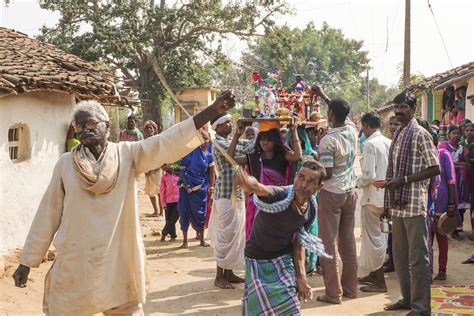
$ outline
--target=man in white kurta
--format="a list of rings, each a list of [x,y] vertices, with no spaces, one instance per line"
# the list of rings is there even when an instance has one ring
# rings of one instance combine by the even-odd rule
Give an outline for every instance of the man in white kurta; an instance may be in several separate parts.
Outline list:
[[[47,315],[88,315],[101,312],[107,314],[112,310],[139,306],[146,300],[146,290],[145,251],[140,228],[136,178],[138,174],[161,167],[165,163],[172,162],[184,156],[202,143],[202,139],[196,128],[205,124],[204,119],[213,117],[218,110],[204,110],[208,114],[199,114],[195,117],[176,125],[160,134],[138,142],[106,143],[100,157],[95,157],[87,147],[62,155],[55,167],[51,181],[39,206],[26,241],[20,261],[20,265],[14,275],[16,286],[25,286],[30,267],[38,267],[52,242],[58,253],[56,259],[45,280],[44,304],[43,309]],[[84,134],[95,136],[93,128],[105,122],[108,134],[108,118],[91,120],[95,115],[85,123],[80,124]],[[223,106],[233,106],[233,98]]]
[[[387,290],[383,272],[383,266],[387,244],[387,234],[381,232],[380,227],[380,216],[383,212],[384,198],[384,189],[374,187],[373,181],[380,180],[384,180],[388,163],[388,157],[391,141],[380,132],[380,120],[378,116],[373,113],[367,113],[362,118],[362,130],[367,138],[364,144],[364,148],[361,163],[362,174],[357,180],[357,187],[362,188],[363,192],[361,200],[361,213],[362,233],[361,250],[359,258],[359,265],[370,272],[368,276],[358,279],[360,283],[368,285],[360,288],[361,291],[368,292],[386,292]]]

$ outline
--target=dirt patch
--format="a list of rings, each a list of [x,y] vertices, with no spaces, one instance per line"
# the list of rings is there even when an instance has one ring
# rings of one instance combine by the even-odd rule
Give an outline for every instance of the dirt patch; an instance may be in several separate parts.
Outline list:
[[[139,191],[139,206],[142,211],[141,223],[147,254],[147,264],[151,280],[145,311],[147,315],[176,315],[180,314],[199,315],[240,315],[243,286],[239,285],[233,290],[219,290],[213,284],[215,273],[215,265],[212,248],[201,248],[198,241],[194,240],[194,232],[190,232],[189,249],[179,249],[182,238],[180,233],[176,242],[160,242],[159,237],[152,236],[153,231],[160,232],[165,222],[154,218],[145,217],[145,213],[151,213],[152,209],[149,198]],[[51,265],[50,261],[45,262],[37,269],[32,269],[27,288],[15,288],[11,275],[18,264],[19,252],[17,251],[8,260],[7,277],[0,279],[0,315],[42,315],[43,279]],[[343,304],[335,306],[313,301],[302,305],[302,315],[402,315],[407,313],[382,313],[384,305],[397,299],[400,295],[396,273],[388,273],[386,277],[389,292],[383,294],[359,292],[359,298],[344,301]],[[471,265],[464,265],[460,263],[474,252],[473,242],[467,240],[459,241],[449,239],[448,279],[443,282],[436,281],[435,284],[452,285],[467,285],[474,284],[474,275]],[[317,275],[310,278],[314,297],[323,293],[324,287],[322,277]],[[357,219],[355,237],[360,236],[359,221]],[[435,272],[437,272],[437,247],[435,243]],[[356,212],[356,218],[360,218],[360,207]],[[356,238],[358,249],[360,248],[360,238]],[[465,231],[468,231],[468,221],[465,220]],[[365,275],[366,271],[360,271],[359,276]],[[177,226],[179,232],[179,222]]]

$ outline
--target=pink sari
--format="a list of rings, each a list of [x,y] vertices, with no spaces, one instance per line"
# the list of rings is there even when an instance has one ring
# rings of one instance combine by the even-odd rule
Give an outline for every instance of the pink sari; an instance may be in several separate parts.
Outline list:
[[[279,172],[269,168],[262,167],[260,177],[258,177],[260,183],[267,185],[281,186],[287,184],[287,176],[282,176]],[[248,195],[246,202],[246,225],[245,229],[246,235],[246,240],[250,239],[250,236],[253,224],[257,211],[256,207],[253,201],[253,195]]]

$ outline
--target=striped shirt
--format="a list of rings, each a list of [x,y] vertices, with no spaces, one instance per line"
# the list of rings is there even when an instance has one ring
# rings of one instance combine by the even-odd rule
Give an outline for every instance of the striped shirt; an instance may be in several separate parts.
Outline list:
[[[412,161],[411,174],[418,173],[432,166],[439,166],[438,152],[433,143],[430,133],[420,126],[416,126],[413,136],[412,147]],[[390,215],[398,217],[412,217],[421,215],[426,217],[427,213],[428,185],[430,180],[426,178],[426,180],[410,183],[410,195],[408,203],[405,209],[390,209]],[[401,142],[406,131],[406,128],[404,128],[397,139],[391,146],[394,146],[393,157],[398,157],[401,149]],[[393,174],[396,174],[398,160],[393,161]]]
[[[216,163],[218,174],[216,181],[214,195],[214,199],[231,199],[232,191],[232,179],[237,169],[237,166],[232,166],[219,151],[217,148],[213,148],[213,156]],[[243,156],[253,151],[255,141],[240,141],[240,139],[236,147],[235,156]],[[227,150],[231,143],[229,139],[217,134],[216,135],[215,140],[217,144],[224,149]],[[241,188],[235,188],[236,199],[243,200],[244,196]]]

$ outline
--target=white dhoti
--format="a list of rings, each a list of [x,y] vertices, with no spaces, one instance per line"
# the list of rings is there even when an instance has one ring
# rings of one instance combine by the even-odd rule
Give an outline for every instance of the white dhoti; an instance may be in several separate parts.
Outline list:
[[[361,209],[362,238],[361,245],[361,249],[359,258],[359,266],[364,268],[371,272],[378,270],[382,267],[385,259],[387,246],[388,234],[380,232],[380,216],[383,212],[383,208],[378,208],[372,205],[363,205]]]
[[[145,174],[145,194],[150,197],[158,195],[160,191],[160,185],[162,174],[162,170],[160,169],[156,169]]]
[[[209,235],[211,240],[211,244],[214,249],[214,253],[216,260],[218,266],[224,269],[233,270],[242,270],[244,266],[245,231],[245,206],[244,201],[237,200],[235,208],[232,208],[232,203],[230,199],[218,199],[214,201],[209,224]]]

